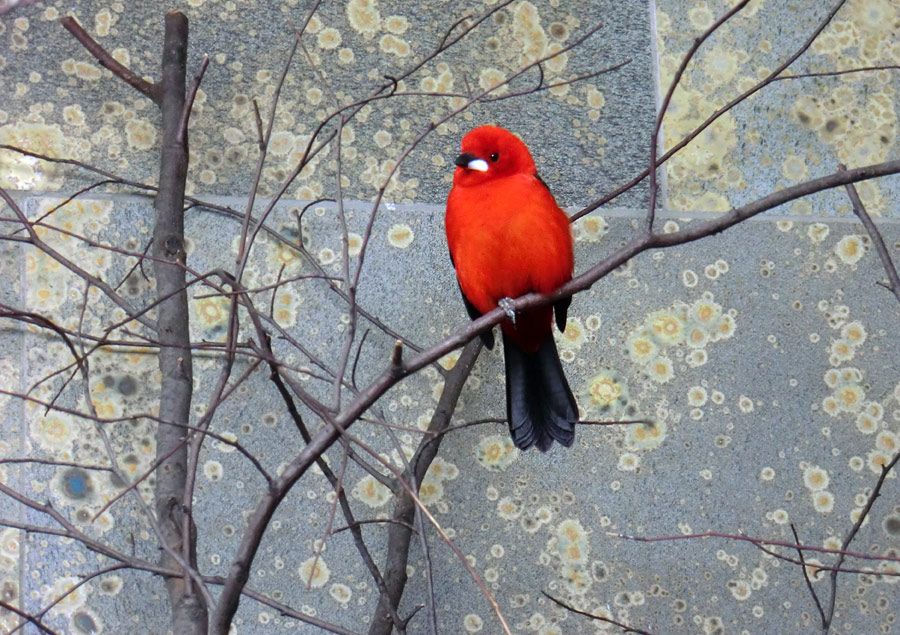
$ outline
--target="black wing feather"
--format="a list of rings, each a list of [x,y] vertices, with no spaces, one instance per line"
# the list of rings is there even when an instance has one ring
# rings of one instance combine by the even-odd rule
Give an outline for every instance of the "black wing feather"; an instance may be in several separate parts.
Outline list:
[[[504,353],[506,373],[507,417],[513,442],[519,448],[524,450],[533,445],[546,452],[555,440],[568,448],[573,444],[578,416],[577,404],[566,380],[553,338],[548,336],[535,353],[526,353],[504,335]]]

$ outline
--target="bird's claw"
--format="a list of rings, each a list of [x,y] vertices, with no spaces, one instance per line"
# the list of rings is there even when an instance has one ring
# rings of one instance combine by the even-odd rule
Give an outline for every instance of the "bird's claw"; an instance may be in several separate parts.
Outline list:
[[[516,314],[514,306],[514,302],[510,297],[506,297],[501,299],[498,303],[498,307],[502,309],[505,313],[507,317],[512,323],[515,327],[516,319]]]

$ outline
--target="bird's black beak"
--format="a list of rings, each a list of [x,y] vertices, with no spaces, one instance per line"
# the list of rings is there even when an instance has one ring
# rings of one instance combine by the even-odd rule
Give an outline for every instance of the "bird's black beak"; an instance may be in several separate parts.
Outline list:
[[[456,166],[466,168],[470,162],[477,159],[477,157],[471,153],[463,153],[456,158],[455,163]]]

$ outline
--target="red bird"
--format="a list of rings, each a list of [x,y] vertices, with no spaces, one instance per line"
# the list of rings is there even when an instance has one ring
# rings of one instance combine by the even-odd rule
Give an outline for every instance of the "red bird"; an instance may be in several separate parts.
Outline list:
[[[445,224],[449,250],[468,313],[474,319],[499,307],[506,309],[510,319],[502,324],[506,374],[507,418],[514,444],[522,450],[535,445],[543,452],[549,449],[554,439],[565,446],[572,446],[578,415],[577,404],[565,377],[552,334],[552,316],[554,309],[558,328],[564,331],[570,298],[516,315],[509,305],[510,300],[530,292],[549,294],[573,277],[573,248],[569,220],[539,175],[527,146],[512,133],[500,127],[482,126],[471,131],[462,139],[462,154],[457,158],[453,186],[448,197]],[[489,331],[481,335],[487,347],[493,348],[494,334]]]

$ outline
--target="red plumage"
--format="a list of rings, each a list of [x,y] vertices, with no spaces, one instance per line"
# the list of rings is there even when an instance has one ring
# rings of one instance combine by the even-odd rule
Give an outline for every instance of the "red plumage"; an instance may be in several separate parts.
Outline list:
[[[537,175],[535,164],[526,145],[508,130],[492,126],[482,126],[471,131],[464,138],[447,204],[445,223],[449,250],[469,313],[473,317],[494,310],[502,298],[515,298],[530,292],[548,294],[572,278],[573,266],[572,238],[568,217],[559,207],[548,188]],[[563,330],[569,299],[557,303],[518,314],[515,323],[506,320],[502,325],[507,373],[507,412],[511,431],[516,445],[524,449],[535,443],[542,451],[548,449],[553,439],[571,446],[577,419],[577,406],[562,371],[552,334],[552,314],[555,307],[558,327]]]

